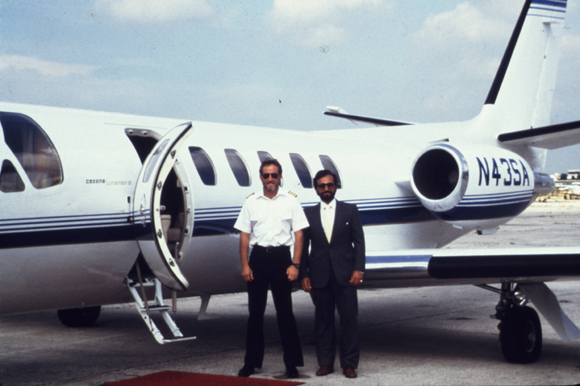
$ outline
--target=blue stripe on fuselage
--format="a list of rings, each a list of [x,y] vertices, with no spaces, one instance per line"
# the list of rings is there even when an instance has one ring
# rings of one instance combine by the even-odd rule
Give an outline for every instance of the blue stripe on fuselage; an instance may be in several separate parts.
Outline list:
[[[12,233],[0,233],[0,249],[9,249],[29,247],[52,246],[61,245],[99,243],[124,241],[135,240],[136,236],[136,231],[133,223],[121,226],[111,226],[83,228],[40,230],[35,231]],[[151,234],[151,226],[146,226],[147,234]]]
[[[41,218],[28,218],[0,220],[0,249],[5,249],[40,246],[124,241],[154,237],[149,212],[141,214],[135,213],[68,216]],[[444,213],[434,214],[425,209],[415,197],[385,199],[347,200],[357,205],[363,226],[403,224],[441,220],[448,221],[459,221],[498,218],[518,215],[529,205],[530,194],[507,194],[490,196],[468,196],[454,209]],[[234,226],[242,207],[231,207],[219,208],[199,208],[195,212],[193,236],[206,236],[238,233]],[[311,206],[316,203],[306,203],[302,206]]]

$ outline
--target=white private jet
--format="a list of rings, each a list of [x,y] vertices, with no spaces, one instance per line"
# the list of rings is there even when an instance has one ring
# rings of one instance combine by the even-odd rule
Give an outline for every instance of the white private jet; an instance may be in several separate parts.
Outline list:
[[[370,123],[379,127],[317,132],[307,132],[166,119],[5,103],[0,103],[0,199],[3,207],[0,216],[0,314],[57,309],[62,322],[70,326],[94,323],[102,305],[133,301],[159,343],[185,339],[169,316],[163,298],[176,291],[181,296],[201,296],[204,309],[211,295],[245,291],[238,255],[239,235],[233,226],[246,196],[262,188],[257,174],[261,159],[276,157],[284,167],[283,187],[296,193],[304,207],[319,202],[312,185],[312,174],[322,168],[333,170],[340,178],[340,199],[359,205],[367,244],[366,286],[380,288],[468,284],[497,292],[500,296],[496,316],[500,321],[501,348],[507,361],[522,363],[537,361],[543,341],[538,313],[524,304],[530,299],[563,339],[578,339],[580,332],[560,309],[557,299],[544,282],[562,279],[577,279],[580,274],[580,248],[485,250],[441,250],[443,246],[471,231],[489,234],[527,208],[537,195],[552,191],[554,182],[542,172],[546,150],[580,143],[580,122],[548,125],[567,0],[526,0],[481,114],[469,121],[433,124],[416,124],[350,115],[339,108],[329,108],[328,115]],[[173,338],[163,338],[149,314],[159,311],[171,328]],[[156,287],[153,295],[149,292],[148,285]],[[147,297],[156,298],[150,306]]]
[[[580,196],[580,184],[576,183],[572,183],[566,187],[566,190],[569,196],[574,197]]]

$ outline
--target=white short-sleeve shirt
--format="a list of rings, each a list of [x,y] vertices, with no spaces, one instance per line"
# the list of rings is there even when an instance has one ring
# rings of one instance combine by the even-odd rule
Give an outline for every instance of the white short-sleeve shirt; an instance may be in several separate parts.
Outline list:
[[[252,195],[246,199],[239,216],[234,226],[238,230],[250,234],[250,245],[271,246],[289,246],[293,245],[293,233],[310,226],[299,202],[293,195],[278,190],[277,194],[273,199],[268,198],[261,193]]]

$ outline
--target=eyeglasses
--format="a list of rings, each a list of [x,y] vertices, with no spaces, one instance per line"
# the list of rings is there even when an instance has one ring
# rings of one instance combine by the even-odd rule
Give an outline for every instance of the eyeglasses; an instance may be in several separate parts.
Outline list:
[[[263,179],[267,179],[271,177],[270,176],[274,179],[278,179],[279,175],[278,173],[262,173],[262,175]]]
[[[325,189],[325,187],[329,189],[331,189],[335,187],[335,184],[333,183],[322,183],[317,185],[317,187],[320,189]]]

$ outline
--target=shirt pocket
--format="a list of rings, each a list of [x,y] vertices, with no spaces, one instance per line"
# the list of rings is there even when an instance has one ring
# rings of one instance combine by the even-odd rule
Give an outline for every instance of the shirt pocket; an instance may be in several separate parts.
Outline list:
[[[268,220],[266,211],[255,210],[249,215],[250,219],[251,227],[252,231],[255,227],[256,223],[260,222],[260,224],[262,224]]]
[[[277,211],[273,217],[274,217],[279,221],[288,224],[291,228],[293,217],[292,210],[289,208],[284,208],[284,209]]]

